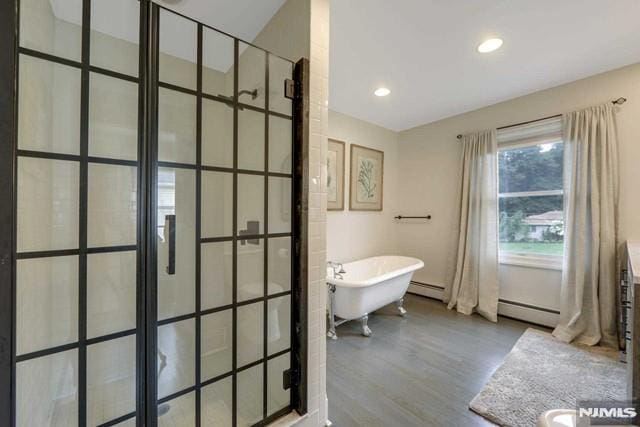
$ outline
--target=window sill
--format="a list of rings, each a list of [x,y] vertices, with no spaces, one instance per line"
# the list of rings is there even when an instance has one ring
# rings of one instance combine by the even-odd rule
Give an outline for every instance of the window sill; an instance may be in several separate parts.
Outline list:
[[[558,256],[532,255],[506,254],[501,253],[499,256],[499,263],[501,264],[548,270],[562,270],[562,257]]]

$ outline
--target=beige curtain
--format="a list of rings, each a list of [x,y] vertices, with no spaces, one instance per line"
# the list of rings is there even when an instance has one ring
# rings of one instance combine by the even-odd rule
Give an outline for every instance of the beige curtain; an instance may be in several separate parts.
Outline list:
[[[475,311],[493,322],[497,322],[498,290],[498,258],[497,172],[497,146],[496,131],[492,130],[463,136],[462,141],[462,172],[460,194],[460,208],[459,237],[454,281],[445,288],[444,299],[450,309],[456,308],[459,313],[470,314]]]
[[[616,299],[616,256],[618,189],[618,163],[617,140],[613,105],[607,104],[563,115],[564,150],[565,232],[560,318],[559,324],[553,332],[554,336],[566,342],[574,341],[589,345],[600,344],[617,347]]]

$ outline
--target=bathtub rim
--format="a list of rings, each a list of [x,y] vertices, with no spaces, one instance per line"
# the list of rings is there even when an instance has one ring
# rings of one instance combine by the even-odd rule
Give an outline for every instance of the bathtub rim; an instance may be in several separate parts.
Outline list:
[[[412,264],[402,268],[397,269],[387,273],[364,280],[358,281],[352,281],[341,279],[337,279],[327,276],[325,281],[328,283],[336,286],[348,288],[359,288],[372,286],[405,274],[414,272],[424,267],[424,262],[418,258],[395,255],[379,255],[381,256],[376,256],[359,259],[343,265],[346,267],[351,263],[353,263],[376,258],[400,258],[414,261]]]

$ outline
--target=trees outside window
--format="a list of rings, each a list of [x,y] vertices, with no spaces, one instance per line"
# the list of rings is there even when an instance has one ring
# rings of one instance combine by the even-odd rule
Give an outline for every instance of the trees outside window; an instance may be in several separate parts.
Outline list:
[[[499,184],[499,198],[500,252],[524,255],[534,254],[539,255],[561,256],[564,236],[563,209],[563,143],[560,141],[501,149],[498,156]]]

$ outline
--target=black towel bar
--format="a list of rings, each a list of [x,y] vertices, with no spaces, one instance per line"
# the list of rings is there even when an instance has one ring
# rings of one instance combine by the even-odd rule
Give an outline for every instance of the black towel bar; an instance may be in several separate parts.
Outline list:
[[[397,219],[395,220],[408,219],[431,219],[432,217],[431,215],[423,216],[405,216],[399,215],[393,218]]]

